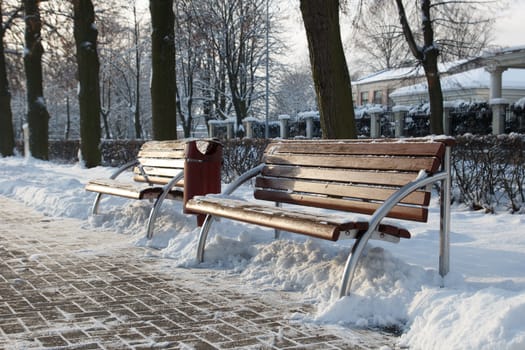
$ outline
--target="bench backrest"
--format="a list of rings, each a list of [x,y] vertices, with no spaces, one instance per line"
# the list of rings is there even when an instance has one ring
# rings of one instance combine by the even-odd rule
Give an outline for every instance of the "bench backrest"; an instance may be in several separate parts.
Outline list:
[[[263,159],[265,165],[261,173],[256,179],[254,197],[259,199],[367,214],[371,214],[391,195],[402,186],[416,179],[421,169],[430,175],[440,170],[445,152],[445,144],[438,141],[360,140],[342,140],[275,141],[269,144],[265,151]],[[423,222],[427,220],[430,197],[429,189],[423,189],[409,195],[386,216],[394,218]]]
[[[184,171],[185,153],[187,141],[169,140],[171,141],[149,141],[143,144],[137,156],[137,158],[141,165],[134,168],[134,181],[145,182],[155,184],[166,184],[176,175]],[[183,179],[176,184],[176,186],[183,187]]]

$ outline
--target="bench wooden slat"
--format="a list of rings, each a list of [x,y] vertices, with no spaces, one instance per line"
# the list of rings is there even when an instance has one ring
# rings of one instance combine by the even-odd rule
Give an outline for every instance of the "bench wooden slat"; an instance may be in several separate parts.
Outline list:
[[[365,231],[368,227],[368,222],[364,219],[345,219],[328,215],[308,213],[303,211],[286,208],[271,207],[250,202],[235,199],[219,197],[197,197],[187,203],[188,208],[197,212],[210,214],[248,223],[275,228],[286,231],[299,233],[318,238],[334,241],[338,240],[341,232],[352,230]],[[408,238],[410,235],[407,230],[391,225],[383,225],[379,227],[379,231],[388,234],[399,237]]]
[[[298,194],[274,191],[265,191],[256,189],[253,196],[257,199],[315,207],[319,207],[327,209],[340,210],[371,215],[382,203],[351,201],[344,199],[316,196],[310,196],[302,194]],[[423,207],[401,206],[397,205],[391,210],[387,216],[391,218],[401,219],[422,222],[426,222],[428,217],[428,209]]]
[[[439,169],[440,162],[438,158],[434,157],[416,158],[418,157],[391,157],[351,156],[337,155],[335,156],[326,154],[309,156],[311,155],[280,154],[276,155],[268,154],[262,160],[267,164],[291,164],[300,166],[323,167],[327,167],[347,169],[385,170],[406,171],[415,171],[426,170],[432,173]]]
[[[183,159],[172,159],[150,158],[141,158],[139,157],[138,159],[141,164],[146,167],[156,167],[177,168],[183,170],[184,168],[184,164],[185,160]]]
[[[186,141],[176,140],[165,140],[161,141],[149,141],[143,144],[141,148],[141,150],[164,150],[168,149],[177,150],[185,150],[186,145]]]
[[[359,170],[302,167],[291,165],[279,165],[267,164],[262,171],[263,176],[272,176],[293,178],[302,179],[315,179],[329,181],[341,181],[359,184],[380,185],[387,183],[393,186],[401,186],[417,178],[418,172],[383,172]]]
[[[346,183],[325,182],[313,181],[308,181],[284,178],[257,177],[255,186],[263,190],[267,188],[271,191],[276,190],[287,191],[302,194],[324,195],[337,198],[344,197],[350,201],[354,198],[359,199],[364,199],[376,201],[383,201],[387,199],[399,189],[399,187],[395,188],[376,187],[364,186],[356,186]],[[419,191],[414,192],[403,199],[400,203],[419,205],[428,205],[431,195],[427,192]]]
[[[162,191],[162,188],[158,187],[151,187],[138,184],[128,183],[124,183],[109,179],[93,179],[86,186],[86,190],[96,192],[118,196],[133,199],[154,199],[158,197]],[[178,189],[174,189],[169,193],[167,198],[171,199],[182,198],[182,191]]]
[[[184,159],[185,155],[185,151],[183,150],[140,150],[137,156],[139,158],[163,158],[170,159],[168,158],[179,159]]]
[[[184,171],[183,169],[175,168],[152,167],[151,167],[146,166],[141,169],[148,175],[163,177],[169,177],[171,178],[179,174]],[[135,167],[133,170],[134,174],[140,175],[142,174],[139,167]]]
[[[384,142],[382,139],[381,142],[375,143],[371,141],[349,140],[334,140],[330,141],[312,141],[306,152],[302,141],[284,141],[274,144],[268,149],[268,153],[272,154],[287,153],[316,155],[314,154],[333,155],[339,154],[350,155],[407,156],[421,156],[442,157],[444,153],[445,147],[442,143],[436,142],[417,142],[417,148],[414,148],[414,142]]]
[[[132,180],[139,182],[155,184],[160,185],[164,185],[168,183],[172,180],[171,179],[170,177],[166,177],[156,176],[153,175],[145,177],[140,175],[135,175]],[[174,185],[177,187],[184,187],[184,180],[180,180]]]

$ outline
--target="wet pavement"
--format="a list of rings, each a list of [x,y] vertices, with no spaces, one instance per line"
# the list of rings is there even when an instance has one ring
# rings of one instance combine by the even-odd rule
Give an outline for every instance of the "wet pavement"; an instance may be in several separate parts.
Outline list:
[[[123,234],[81,228],[86,224],[81,220],[46,217],[11,199],[0,197],[0,349],[279,349],[396,349],[396,338],[384,332],[321,325],[297,320],[312,312],[312,305],[303,303],[291,293],[275,291],[248,291],[237,276],[223,271],[203,269],[187,269],[171,266],[169,260],[156,257],[154,251],[133,246]]]

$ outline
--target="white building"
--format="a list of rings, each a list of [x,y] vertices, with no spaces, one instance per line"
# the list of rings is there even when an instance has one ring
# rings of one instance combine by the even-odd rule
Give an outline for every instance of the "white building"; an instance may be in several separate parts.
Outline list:
[[[440,65],[441,84],[445,103],[461,100],[469,102],[489,102],[492,108],[493,119],[492,128],[494,134],[503,133],[507,107],[521,98],[525,96],[525,46],[507,48],[490,51],[477,58],[446,64]],[[408,70],[405,68],[379,72],[354,82],[353,85],[354,101],[356,105],[364,105],[368,103],[374,103],[392,106],[415,105],[428,101],[428,92],[424,73],[421,68]]]

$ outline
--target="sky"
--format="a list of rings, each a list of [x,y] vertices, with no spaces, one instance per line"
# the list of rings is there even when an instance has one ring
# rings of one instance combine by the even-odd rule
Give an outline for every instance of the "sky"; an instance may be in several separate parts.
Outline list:
[[[408,347],[412,350],[525,350],[525,269],[525,234],[525,213],[511,215],[499,207],[495,214],[473,211],[457,203],[451,207],[451,271],[443,281],[437,272],[439,243],[439,201],[434,194],[427,224],[406,222],[402,225],[411,232],[412,238],[396,244],[371,240],[358,266],[350,296],[338,299],[339,281],[352,241],[331,242],[283,232],[280,240],[273,240],[273,231],[223,219],[214,223],[208,239],[204,264],[196,261],[198,230],[193,217],[182,214],[182,204],[176,201],[165,201],[156,222],[154,238],[149,241],[145,239],[145,222],[152,204],[147,201],[128,200],[107,196],[101,202],[98,215],[90,217],[89,213],[95,194],[84,190],[85,182],[95,178],[107,178],[116,169],[103,167],[87,169],[79,164],[58,164],[20,157],[0,158],[0,195],[17,201],[46,215],[50,220],[67,218],[77,220],[79,226],[102,232],[111,231],[121,235],[122,242],[154,251],[164,264],[166,273],[174,273],[174,266],[196,269],[203,267],[217,270],[217,276],[223,274],[236,275],[247,292],[270,290],[291,295],[301,303],[312,305],[312,312],[289,315],[295,322],[327,325],[342,328],[395,326],[402,331],[395,348]],[[233,194],[239,198],[251,199],[252,187],[245,185]],[[97,249],[110,252],[111,241],[103,241]],[[76,227],[71,224],[71,232],[63,236],[75,241]],[[131,174],[125,173],[118,180],[131,179]],[[33,234],[39,235],[39,225]],[[380,350],[394,350],[383,346]]]
[[[525,46],[525,0],[499,0],[506,2],[507,7],[500,13],[496,15],[492,44],[498,47],[502,47]],[[284,55],[278,57],[280,61],[286,64],[305,66],[309,66],[307,40],[299,10],[291,8],[292,4],[298,4],[298,0],[293,2],[287,1],[283,6],[283,12],[287,13],[285,20],[286,29],[281,36],[288,47]],[[342,25],[342,35],[344,41],[348,34],[345,34],[344,22]],[[357,66],[350,69],[356,70]]]
[[[287,54],[281,58],[284,63],[305,63],[308,59],[306,36],[298,8],[299,0],[278,1],[279,13],[284,13],[284,27],[282,37],[288,46]],[[506,2],[507,6],[503,11],[496,16],[496,21],[494,31],[494,40],[493,44],[499,46],[525,46],[525,0],[502,0]],[[148,0],[138,0],[139,6],[146,9],[148,5]]]
[[[525,46],[525,0],[509,0],[509,7],[497,16],[495,27],[495,38],[494,43],[498,45],[507,46]]]

